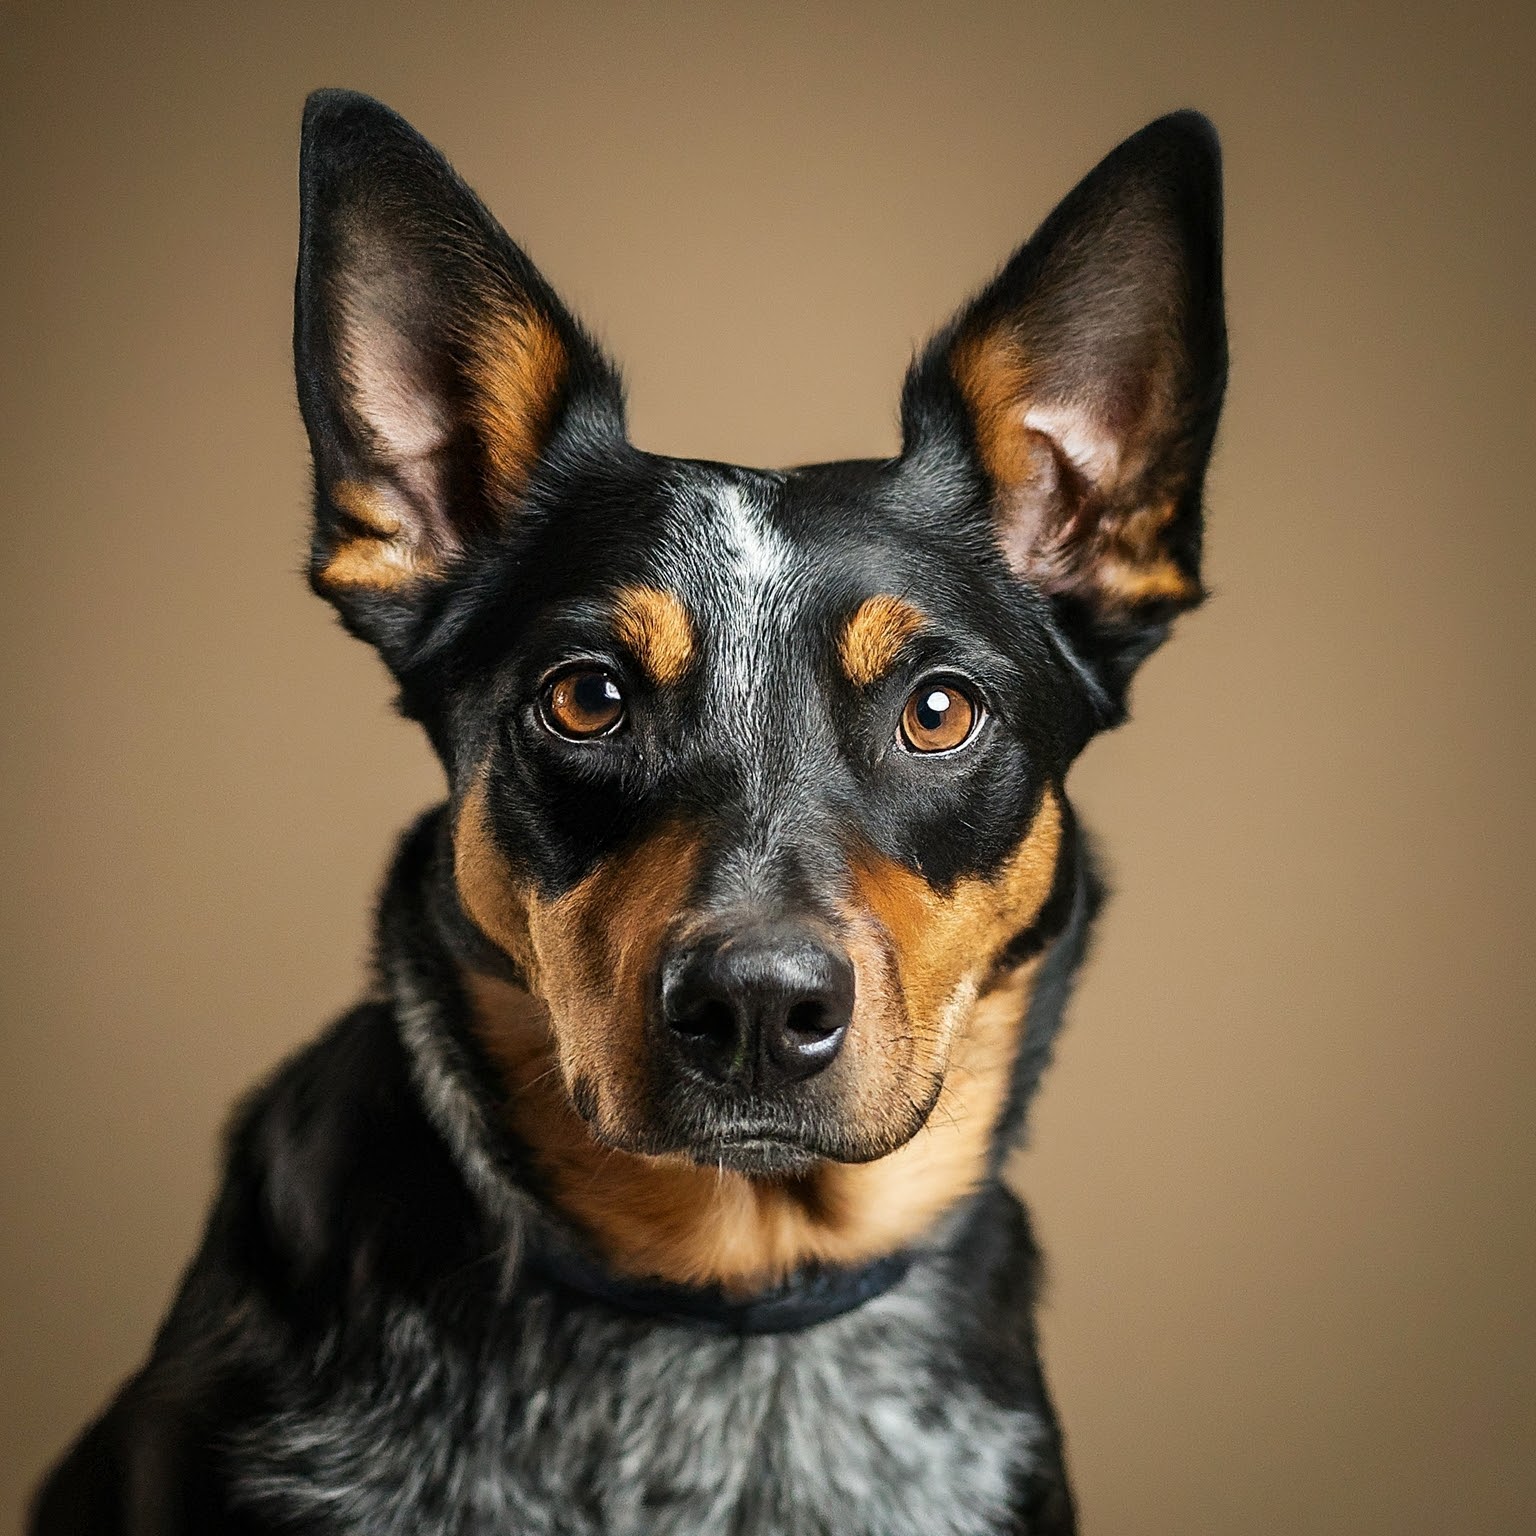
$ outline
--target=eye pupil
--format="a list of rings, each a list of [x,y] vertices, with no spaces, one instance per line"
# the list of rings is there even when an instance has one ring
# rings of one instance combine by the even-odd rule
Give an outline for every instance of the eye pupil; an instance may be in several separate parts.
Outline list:
[[[545,719],[554,731],[569,738],[582,739],[606,734],[616,729],[624,718],[624,697],[617,681],[611,674],[600,668],[586,667],[571,670],[556,678],[546,689],[543,702]]]
[[[952,706],[949,694],[941,689],[935,689],[927,694],[916,707],[916,715],[918,722],[924,730],[935,731],[942,727],[946,715]]]
[[[619,690],[613,679],[602,673],[586,673],[578,676],[573,685],[573,696],[579,709],[595,714],[601,714],[611,706],[619,704],[621,697]]]

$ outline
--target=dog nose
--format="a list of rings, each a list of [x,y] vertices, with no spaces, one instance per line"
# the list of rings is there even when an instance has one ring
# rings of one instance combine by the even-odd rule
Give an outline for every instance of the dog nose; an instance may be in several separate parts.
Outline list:
[[[851,1019],[855,981],[850,961],[806,927],[777,924],[712,936],[672,956],[664,968],[661,999],[663,1023],[684,1060],[703,1075],[724,1085],[774,1087],[808,1078],[828,1067],[839,1053]]]

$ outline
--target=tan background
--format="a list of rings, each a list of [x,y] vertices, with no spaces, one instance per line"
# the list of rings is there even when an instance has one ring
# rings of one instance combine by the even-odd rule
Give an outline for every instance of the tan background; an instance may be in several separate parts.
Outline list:
[[[0,1503],[8,1520],[42,1466],[139,1358],[198,1231],[228,1101],[356,993],[371,893],[394,831],[440,787],[423,743],[390,715],[383,673],[299,581],[307,469],[288,360],[297,120],[308,87],[344,83],[381,94],[444,147],[627,365],[642,447],[767,463],[890,450],[897,385],[911,345],[979,282],[1095,158],[1159,111],[1190,103],[1214,116],[1227,146],[1233,387],[1211,486],[1213,602],[1143,674],[1133,725],[1089,750],[1074,789],[1109,850],[1117,886],[1023,1165],[1054,1276],[1043,1328],[1088,1533],[1518,1533],[1536,1529],[1536,1264],[1532,906],[1533,418],[1533,27],[1515,9],[1220,5],[653,8],[422,4],[78,7],[0,1],[4,749]]]

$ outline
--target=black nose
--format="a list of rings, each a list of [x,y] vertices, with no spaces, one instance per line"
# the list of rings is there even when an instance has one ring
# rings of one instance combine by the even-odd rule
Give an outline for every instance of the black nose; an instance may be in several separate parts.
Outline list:
[[[807,928],[778,923],[711,936],[671,955],[663,968],[661,998],[663,1022],[684,1061],[715,1082],[770,1087],[807,1078],[829,1066],[842,1046],[852,1014],[854,979],[850,961]]]

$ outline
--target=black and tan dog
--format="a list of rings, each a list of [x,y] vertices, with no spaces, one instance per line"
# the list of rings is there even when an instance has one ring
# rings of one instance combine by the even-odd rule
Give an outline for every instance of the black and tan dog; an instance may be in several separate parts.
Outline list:
[[[379,103],[327,91],[305,116],[295,357],[317,480],[312,583],[382,655],[446,766],[452,795],[404,837],[379,912],[378,991],[259,1089],[238,1116],[209,1230],[148,1361],[44,1486],[36,1531],[478,1533],[578,1536],[955,1536],[1072,1530],[1059,1435],[1038,1368],[1032,1317],[1035,1259],[1023,1213],[998,1179],[1056,1029],[1097,894],[1062,784],[1089,736],[1121,720],[1133,670],[1200,595],[1202,484],[1225,383],[1218,151],[1208,123],[1191,113],[1156,121],[1104,159],[909,371],[899,457],[771,472],[657,457],[630,447],[614,368],[440,155]]]

